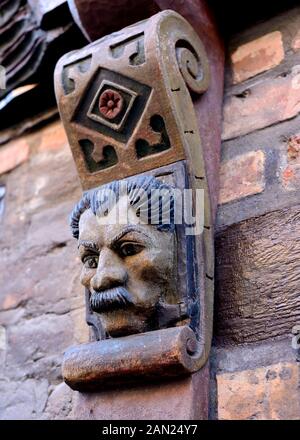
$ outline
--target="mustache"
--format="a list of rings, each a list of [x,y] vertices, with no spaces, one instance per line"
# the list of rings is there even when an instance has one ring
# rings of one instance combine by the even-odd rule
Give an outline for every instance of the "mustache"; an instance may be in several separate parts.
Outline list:
[[[90,298],[90,303],[91,309],[95,312],[105,312],[123,309],[132,304],[133,304],[133,300],[131,294],[122,286],[117,287],[98,292],[99,291],[92,291]]]

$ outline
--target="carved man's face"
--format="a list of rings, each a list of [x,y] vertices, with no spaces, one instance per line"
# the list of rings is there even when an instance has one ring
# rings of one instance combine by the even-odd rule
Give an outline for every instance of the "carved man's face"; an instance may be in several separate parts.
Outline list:
[[[136,224],[135,213],[130,212],[131,220],[128,224],[110,224],[110,215],[113,219],[113,213],[109,212],[105,219],[105,224],[101,224],[101,217],[95,215],[89,208],[82,214],[79,224],[79,250],[83,265],[81,277],[82,284],[88,288],[91,294],[91,303],[93,310],[100,314],[104,329],[112,336],[117,336],[141,332],[155,328],[155,311],[160,300],[171,304],[175,302],[175,238],[173,233],[160,231],[153,225]],[[121,199],[118,203],[122,203]]]

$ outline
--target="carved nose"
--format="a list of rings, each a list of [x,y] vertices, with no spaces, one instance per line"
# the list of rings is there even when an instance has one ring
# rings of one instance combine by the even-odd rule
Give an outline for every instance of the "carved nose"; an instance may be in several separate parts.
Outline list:
[[[105,290],[122,285],[124,285],[127,279],[127,272],[124,266],[122,260],[111,250],[107,249],[103,249],[100,253],[97,270],[94,276],[91,281],[91,287],[96,291],[100,291]]]

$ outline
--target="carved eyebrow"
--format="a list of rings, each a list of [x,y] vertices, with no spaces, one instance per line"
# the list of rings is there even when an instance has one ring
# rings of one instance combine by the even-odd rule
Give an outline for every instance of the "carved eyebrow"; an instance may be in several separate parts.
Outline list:
[[[110,247],[114,247],[118,241],[122,238],[127,234],[131,232],[135,232],[143,235],[149,240],[150,237],[147,234],[140,230],[139,229],[137,226],[129,226],[126,228],[121,232],[113,238],[110,241],[109,245]]]
[[[99,252],[99,248],[98,247],[94,242],[82,240],[78,244],[78,249],[81,246],[86,247],[84,248],[92,250],[98,252]]]

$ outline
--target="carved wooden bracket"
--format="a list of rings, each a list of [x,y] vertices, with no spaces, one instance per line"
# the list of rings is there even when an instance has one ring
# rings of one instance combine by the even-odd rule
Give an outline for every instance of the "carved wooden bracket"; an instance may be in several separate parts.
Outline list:
[[[55,75],[56,93],[61,116],[65,126],[79,174],[84,190],[109,181],[148,171],[160,166],[167,165],[190,156],[198,173],[203,174],[201,156],[198,146],[197,124],[189,91],[202,94],[207,88],[209,83],[209,68],[203,45],[189,24],[177,14],[171,11],[165,11],[145,21],[103,38],[82,49],[65,55],[58,63]],[[103,103],[106,95],[109,91],[116,96],[108,101],[115,113],[113,120],[106,111]]]
[[[191,373],[198,370],[206,363],[209,353],[212,335],[214,268],[213,233],[210,199],[200,133],[193,105],[192,97],[207,91],[210,81],[209,64],[203,44],[189,23],[174,11],[164,11],[144,21],[98,40],[82,49],[65,55],[58,63],[55,74],[56,94],[60,112],[68,137],[83,189],[88,190],[115,180],[133,176],[150,175],[181,190],[188,188],[193,190],[200,189],[204,191],[204,223],[200,235],[186,235],[184,225],[176,226],[177,258],[177,304],[184,310],[173,324],[166,314],[158,315],[158,329],[134,335],[107,339],[97,315],[89,307],[90,292],[87,288],[87,322],[94,327],[98,341],[69,349],[65,354],[63,368],[64,379],[75,390],[87,390],[141,378],[152,378]]]

